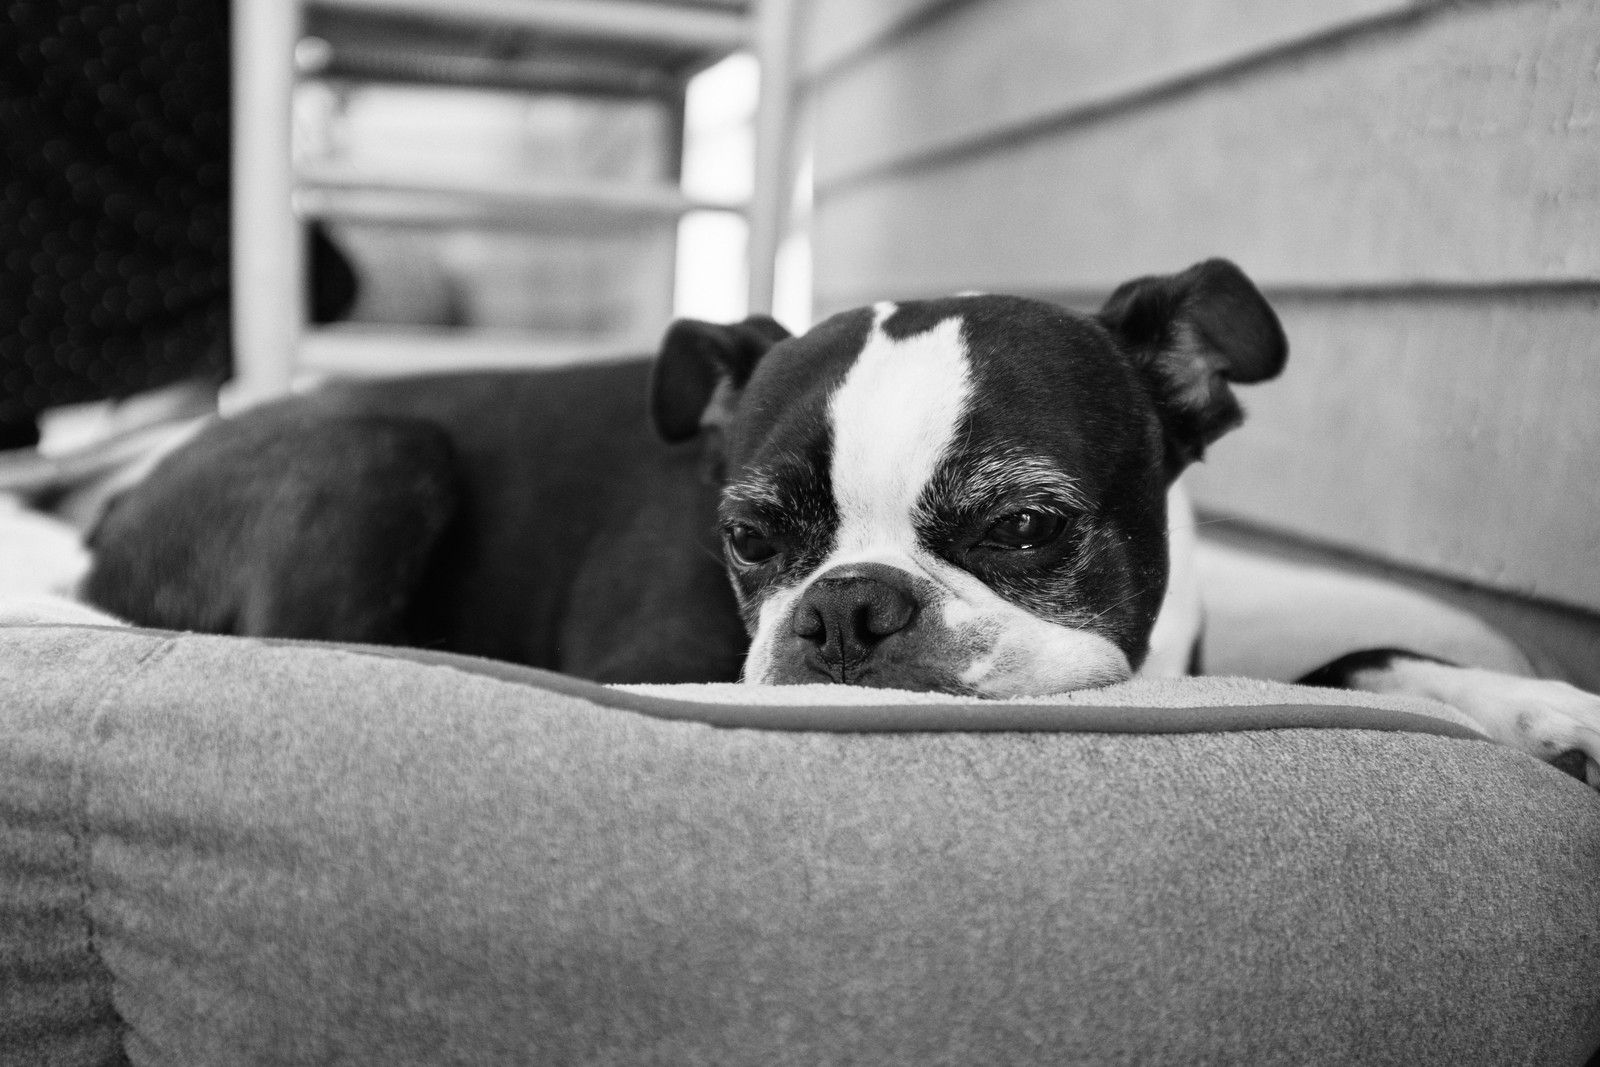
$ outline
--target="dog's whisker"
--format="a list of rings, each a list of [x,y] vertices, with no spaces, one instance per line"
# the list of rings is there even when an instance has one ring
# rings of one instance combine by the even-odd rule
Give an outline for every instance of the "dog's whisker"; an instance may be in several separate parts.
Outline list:
[[[1098,621],[1108,613],[1115,610],[1132,600],[1147,593],[1149,586],[1136,588],[1132,592],[1098,611],[1082,625],[1088,626]]]

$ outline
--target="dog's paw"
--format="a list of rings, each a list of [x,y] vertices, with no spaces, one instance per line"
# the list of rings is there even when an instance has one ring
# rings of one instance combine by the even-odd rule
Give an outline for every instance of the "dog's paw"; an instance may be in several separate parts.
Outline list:
[[[1457,668],[1460,676],[1451,680],[1446,700],[1467,714],[1494,739],[1550,763],[1572,752],[1582,752],[1584,778],[1591,787],[1600,788],[1600,697],[1563,682],[1526,678],[1486,671]]]
[[[53,625],[85,625],[116,626],[127,625],[123,621],[81,603],[59,596],[0,597],[0,626]]]
[[[1579,770],[1587,784],[1600,790],[1600,697],[1563,682],[1462,667],[1390,649],[1353,655],[1362,662],[1344,665],[1339,680],[1348,687],[1383,693],[1400,693],[1430,698],[1448,704],[1466,716],[1492,740],[1553,763]]]

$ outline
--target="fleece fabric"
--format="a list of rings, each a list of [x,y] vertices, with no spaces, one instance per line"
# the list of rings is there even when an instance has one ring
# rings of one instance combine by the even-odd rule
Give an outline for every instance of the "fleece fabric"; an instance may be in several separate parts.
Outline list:
[[[1285,693],[1233,686],[1230,702],[1257,710],[1247,729],[1201,714],[1190,732],[1110,732],[1115,715],[1160,709],[1064,706],[1040,729],[1040,705],[985,709],[987,727],[845,732],[840,704],[824,730],[710,724],[737,707],[608,690],[542,674],[432,657],[127,630],[40,626],[0,629],[0,1062],[24,1064],[539,1064],[1582,1063],[1600,1040],[1600,797],[1570,778],[1436,716],[1382,703],[1293,720]],[[1224,687],[1169,682],[1172,712],[1226,704]]]

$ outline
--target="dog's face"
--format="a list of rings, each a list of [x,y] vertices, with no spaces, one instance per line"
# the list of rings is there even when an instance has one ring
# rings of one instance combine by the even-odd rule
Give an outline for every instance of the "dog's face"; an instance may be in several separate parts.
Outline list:
[[[1179,275],[1128,282],[1094,318],[1028,299],[980,296],[880,305],[834,316],[801,337],[788,337],[768,318],[726,327],[680,321],[669,333],[657,371],[654,405],[658,426],[670,441],[704,433],[712,471],[722,482],[720,514],[727,568],[752,639],[744,677],[766,683],[835,682],[994,696],[1043,694],[1122,680],[1142,661],[1166,584],[1165,493],[1173,477],[1242,416],[1226,383],[1267,378],[1280,370],[1287,350],[1275,315],[1233,265],[1211,260]]]

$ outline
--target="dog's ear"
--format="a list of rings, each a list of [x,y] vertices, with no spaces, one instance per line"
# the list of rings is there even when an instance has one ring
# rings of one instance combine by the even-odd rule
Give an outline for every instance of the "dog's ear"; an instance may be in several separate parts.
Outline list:
[[[719,426],[726,421],[739,391],[745,386],[759,358],[776,343],[792,335],[769,315],[752,315],[740,323],[724,325],[689,319],[672,322],[663,340],[652,377],[650,402],[653,421],[660,436],[668,442],[683,442],[699,435],[703,426]]]
[[[1287,341],[1278,318],[1254,284],[1231,261],[1212,258],[1173,275],[1139,278],[1119,286],[1098,313],[1098,320],[1121,342],[1154,391],[1166,431],[1168,466],[1173,474],[1202,457],[1207,446],[1243,421],[1243,412],[1229,383],[1252,383],[1272,378],[1281,372],[1287,357]]]

